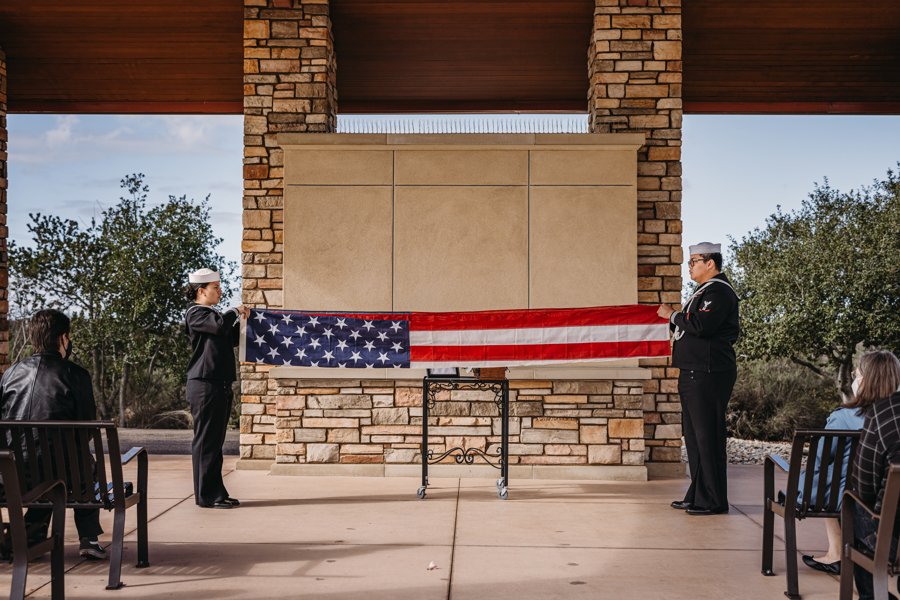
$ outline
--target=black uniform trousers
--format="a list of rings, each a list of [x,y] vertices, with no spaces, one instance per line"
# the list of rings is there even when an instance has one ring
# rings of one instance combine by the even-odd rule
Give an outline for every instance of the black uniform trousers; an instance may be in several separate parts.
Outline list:
[[[681,370],[678,386],[682,407],[682,424],[691,478],[691,484],[683,500],[696,507],[716,511],[727,511],[729,506],[727,493],[726,410],[736,378],[736,370],[709,373],[701,371]]]
[[[230,382],[218,380],[188,379],[186,387],[186,395],[190,406],[193,419],[194,435],[192,445],[192,459],[195,502],[205,507],[224,500],[229,496],[222,479],[223,449],[228,421],[230,417],[233,397]]]

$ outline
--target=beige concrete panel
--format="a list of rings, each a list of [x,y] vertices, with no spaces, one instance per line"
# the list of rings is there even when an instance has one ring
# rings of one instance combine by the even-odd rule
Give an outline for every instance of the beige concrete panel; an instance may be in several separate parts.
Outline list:
[[[395,203],[395,309],[424,311],[523,308],[527,306],[527,187],[397,187]]]
[[[516,151],[490,150],[402,150],[395,153],[395,185],[528,185],[528,152],[524,150]]]
[[[360,145],[384,145],[387,140],[387,134],[343,134],[321,133],[281,133],[277,135],[277,143],[282,147],[295,146],[315,146],[320,145],[324,146],[347,145],[359,146]]]
[[[630,187],[582,187],[561,186],[531,188],[531,233],[530,264],[531,308],[537,308],[628,304],[637,302],[637,225],[636,190]]]
[[[391,185],[393,177],[392,170],[392,152],[388,150],[359,150],[297,149],[288,148],[285,152],[285,186],[300,185]]]
[[[296,309],[325,310],[391,310],[391,255],[392,187],[340,186],[303,186],[285,188],[284,229],[284,306]]]
[[[645,138],[644,134],[640,133],[618,134],[577,134],[555,133],[553,134],[535,134],[534,144],[538,145],[564,145],[568,146],[577,145],[599,145],[622,146],[630,146],[634,151],[644,144]]]
[[[532,185],[635,185],[637,168],[636,163],[636,150],[582,150],[535,150],[531,152],[531,167],[530,180]]]

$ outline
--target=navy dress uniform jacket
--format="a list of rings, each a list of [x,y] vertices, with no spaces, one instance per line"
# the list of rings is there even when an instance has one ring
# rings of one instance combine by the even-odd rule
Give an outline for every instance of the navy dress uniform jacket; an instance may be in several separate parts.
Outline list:
[[[200,379],[232,382],[236,380],[236,374],[233,350],[239,343],[240,335],[239,316],[235,308],[222,313],[212,307],[194,304],[188,310],[186,316],[186,327],[192,349],[192,354],[188,365],[187,379]]]
[[[726,283],[708,282],[706,287],[698,294],[692,297],[682,311],[672,314],[670,329],[679,329],[685,334],[673,343],[672,364],[682,370],[709,372],[732,371],[736,369],[736,357],[733,346],[740,336],[739,313],[739,301],[726,276],[721,273],[712,278]]]

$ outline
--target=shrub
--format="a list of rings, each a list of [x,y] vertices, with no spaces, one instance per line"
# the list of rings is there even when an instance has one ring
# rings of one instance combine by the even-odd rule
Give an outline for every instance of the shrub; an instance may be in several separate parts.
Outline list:
[[[838,392],[831,380],[817,377],[805,368],[783,359],[767,360],[748,360],[739,362],[737,379],[728,409],[727,420],[729,435],[737,438],[773,441],[786,441],[792,438],[794,430],[800,428],[822,428],[828,416],[840,403]]]

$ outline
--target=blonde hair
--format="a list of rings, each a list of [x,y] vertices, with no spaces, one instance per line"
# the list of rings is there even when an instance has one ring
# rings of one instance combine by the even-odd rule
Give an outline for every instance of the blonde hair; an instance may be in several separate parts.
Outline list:
[[[860,384],[854,399],[848,406],[862,409],[889,397],[900,388],[900,361],[892,352],[885,350],[878,350],[865,353],[860,359],[858,368],[861,379]]]

